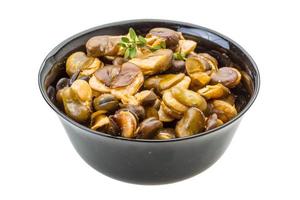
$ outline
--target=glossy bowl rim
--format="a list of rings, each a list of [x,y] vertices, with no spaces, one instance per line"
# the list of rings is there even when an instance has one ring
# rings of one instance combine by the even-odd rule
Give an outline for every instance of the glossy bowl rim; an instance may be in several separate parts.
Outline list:
[[[191,23],[171,20],[159,19],[134,19],[132,20],[127,20],[114,22],[105,24],[88,29],[78,33],[68,38],[60,43],[54,48],[50,51],[42,63],[39,70],[38,75],[38,83],[40,91],[44,99],[51,108],[61,117],[69,123],[84,131],[89,134],[95,135],[99,137],[103,137],[120,140],[131,142],[145,142],[149,143],[168,142],[174,142],[178,141],[187,140],[199,137],[203,137],[216,132],[235,122],[243,116],[249,109],[253,104],[256,99],[259,92],[260,86],[260,74],[257,66],[255,62],[248,52],[236,42],[226,36],[208,28],[197,25]],[[50,100],[45,89],[43,87],[44,84],[41,76],[42,72],[45,67],[45,63],[57,53],[60,49],[73,40],[83,35],[96,30],[113,26],[125,24],[135,23],[137,22],[142,23],[140,22],[149,23],[154,22],[158,23],[175,24],[203,30],[213,33],[235,45],[250,61],[256,73],[255,84],[254,91],[252,96],[247,104],[243,110],[236,116],[234,118],[220,126],[210,130],[202,133],[180,138],[169,139],[165,140],[147,139],[134,139],[117,136],[110,135],[102,132],[92,130],[85,126],[66,116],[63,112],[59,110],[55,104]]]

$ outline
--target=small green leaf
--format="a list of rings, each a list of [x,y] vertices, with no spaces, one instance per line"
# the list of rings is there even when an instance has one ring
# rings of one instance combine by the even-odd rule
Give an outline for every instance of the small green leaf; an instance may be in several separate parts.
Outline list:
[[[124,48],[128,47],[127,46],[126,43],[124,43],[120,42],[119,44],[118,42],[118,45]]]
[[[147,42],[146,39],[142,36],[137,36],[133,28],[130,28],[128,33],[126,37],[121,37],[121,41],[119,44],[119,46],[124,47],[124,57],[127,58],[132,58],[136,57],[137,53],[137,48],[139,47],[143,47],[145,46]]]
[[[125,58],[129,58],[130,52],[130,48],[128,48],[125,50],[124,57]]]
[[[161,43],[150,48],[150,50],[155,51],[161,49],[166,48],[166,44],[163,40]]]
[[[145,46],[145,45],[138,41],[137,40],[136,45],[139,47],[141,47]]]
[[[123,37],[122,36],[121,41],[125,43],[129,43],[130,42],[128,38],[127,37]]]
[[[141,43],[141,44],[145,45],[147,42],[145,38],[141,36],[138,36],[138,38]]]
[[[186,60],[185,55],[185,54],[178,52],[177,52],[173,54],[175,59],[177,60],[181,60],[185,61]]]
[[[129,35],[131,40],[136,41],[136,39],[137,37],[135,32],[133,28],[130,28],[129,31]]]
[[[160,45],[156,45],[150,48],[152,49],[150,50],[155,51],[161,49],[161,46]]]
[[[130,58],[134,58],[135,57],[137,53],[137,49],[135,48],[130,48],[130,52],[129,56]]]

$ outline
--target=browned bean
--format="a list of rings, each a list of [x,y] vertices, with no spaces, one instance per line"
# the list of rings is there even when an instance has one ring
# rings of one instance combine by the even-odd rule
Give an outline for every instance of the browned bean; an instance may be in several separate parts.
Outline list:
[[[59,80],[56,85],[56,91],[58,91],[62,89],[71,85],[70,83],[70,79],[64,77],[60,79]]]
[[[194,107],[191,107],[185,112],[183,118],[179,121],[177,122],[175,132],[176,130],[176,137],[184,137],[189,136],[203,132],[205,129],[205,117],[201,110],[198,109]]]
[[[49,86],[47,89],[47,94],[49,98],[52,102],[55,102],[56,98],[56,91],[54,87],[53,86]]]
[[[150,139],[154,137],[157,133],[157,131],[163,127],[163,126],[162,122],[157,119],[153,117],[146,119],[143,121],[141,123],[139,127],[138,138],[146,139]]]
[[[129,61],[128,60],[128,59],[121,57],[116,57],[112,62],[113,65],[121,67],[122,65],[123,64]]]
[[[223,124],[223,123],[220,119],[219,120],[217,115],[218,114],[214,113],[208,117],[206,123],[206,130],[210,130],[219,126]]]
[[[158,134],[153,138],[155,139],[162,140],[171,139],[175,138],[175,130],[171,128],[166,128],[159,130]]]
[[[214,84],[221,83],[225,86],[231,88],[232,88],[239,84],[241,79],[241,75],[239,71],[237,69],[230,67],[224,67],[222,68],[221,68],[216,72],[212,74],[211,78],[211,82]]]

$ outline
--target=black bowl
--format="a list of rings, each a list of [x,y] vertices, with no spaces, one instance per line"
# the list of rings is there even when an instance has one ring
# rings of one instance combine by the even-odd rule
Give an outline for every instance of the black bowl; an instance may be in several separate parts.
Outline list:
[[[38,79],[41,93],[48,104],[58,115],[73,145],[79,154],[87,163],[100,172],[110,177],[120,180],[132,183],[145,184],[164,184],[179,181],[193,176],[198,174],[206,169],[216,162],[227,148],[243,116],[253,103],[258,93],[260,81],[258,69],[255,63],[246,51],[235,42],[228,38],[216,32],[200,26],[181,22],[162,20],[133,20],[113,23],[96,27],[80,33],[64,41],[52,50],[47,56],[41,66]],[[217,56],[221,56],[224,52],[245,71],[249,74],[252,79],[253,84],[252,91],[249,91],[249,97],[238,115],[226,124],[200,135],[194,135],[189,137],[158,141],[159,140],[129,139],[109,135],[93,131],[69,118],[51,101],[46,92],[47,87],[52,84],[64,73],[63,65],[68,55],[77,50],[84,50],[84,45],[91,36],[109,34],[113,35],[124,34],[128,32],[129,27],[133,27],[139,33],[145,33],[150,29],[154,27],[165,27],[182,32],[186,37],[191,38],[200,42],[198,49],[200,51],[209,51]]]

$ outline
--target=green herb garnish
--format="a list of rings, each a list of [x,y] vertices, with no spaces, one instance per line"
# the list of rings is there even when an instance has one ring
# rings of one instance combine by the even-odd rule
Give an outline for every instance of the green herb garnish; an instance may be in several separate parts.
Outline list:
[[[161,43],[152,47],[150,47],[151,52],[152,51],[155,51],[161,49],[165,49],[166,48],[166,44],[165,41],[162,41]]]
[[[136,57],[137,53],[137,47],[141,47],[145,46],[147,42],[145,38],[142,36],[137,36],[133,28],[130,28],[129,31],[128,35],[126,37],[122,37],[120,42],[119,45],[125,49],[124,56],[126,58],[131,58],[129,59]]]
[[[185,61],[187,59],[185,54],[180,52],[177,52],[173,54],[173,55],[176,60],[180,60]]]

